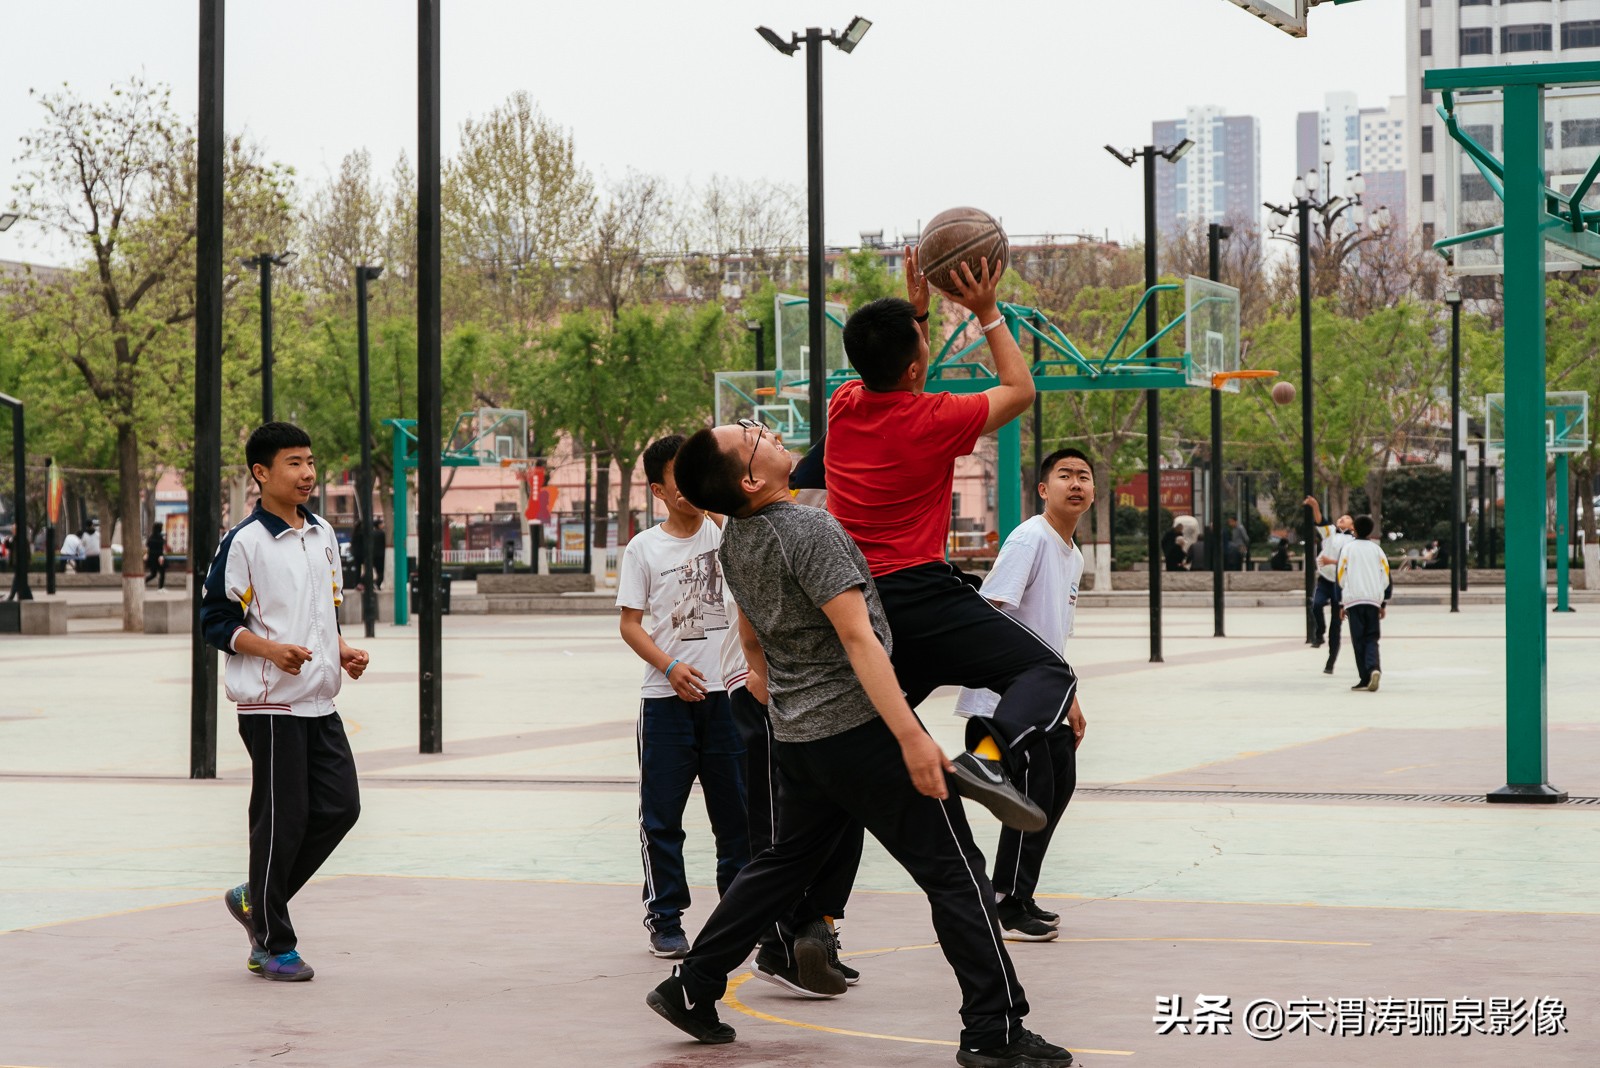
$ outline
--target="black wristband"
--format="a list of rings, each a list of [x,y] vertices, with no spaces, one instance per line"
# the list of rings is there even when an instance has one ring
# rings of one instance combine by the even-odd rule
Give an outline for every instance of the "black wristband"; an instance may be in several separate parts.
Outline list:
[[[925,312],[919,315],[914,315],[914,321],[920,323],[927,322],[929,318],[929,312]]]

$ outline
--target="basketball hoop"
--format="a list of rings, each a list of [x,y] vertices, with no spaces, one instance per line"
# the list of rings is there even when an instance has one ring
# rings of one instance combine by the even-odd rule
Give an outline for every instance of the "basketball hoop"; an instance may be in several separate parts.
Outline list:
[[[1214,373],[1211,377],[1211,385],[1213,389],[1221,389],[1227,381],[1248,379],[1265,378],[1277,376],[1279,372],[1274,370],[1252,369],[1247,370],[1241,369]]]

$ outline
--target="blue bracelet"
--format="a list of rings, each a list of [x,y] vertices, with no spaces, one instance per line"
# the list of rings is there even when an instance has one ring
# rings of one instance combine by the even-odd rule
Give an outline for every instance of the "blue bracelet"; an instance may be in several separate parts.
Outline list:
[[[682,659],[673,659],[665,670],[664,675],[670,680],[671,673],[675,667],[682,663]]]

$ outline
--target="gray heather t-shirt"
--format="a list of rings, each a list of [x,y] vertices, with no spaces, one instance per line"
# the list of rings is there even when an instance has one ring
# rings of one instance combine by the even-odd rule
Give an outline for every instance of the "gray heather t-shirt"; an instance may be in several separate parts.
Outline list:
[[[740,608],[761,641],[768,665],[769,708],[775,737],[786,742],[812,741],[842,733],[878,715],[854,672],[836,630],[820,607],[849,589],[862,588],[873,629],[887,651],[892,648],[889,627],[863,555],[835,518],[824,510],[779,501],[746,518],[730,517],[720,551],[724,576]]]

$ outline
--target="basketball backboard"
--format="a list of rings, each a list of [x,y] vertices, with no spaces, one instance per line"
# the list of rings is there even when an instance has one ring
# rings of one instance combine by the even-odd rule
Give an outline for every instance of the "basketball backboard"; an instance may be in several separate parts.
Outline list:
[[[1185,331],[1186,379],[1191,386],[1212,389],[1215,374],[1240,370],[1240,296],[1238,288],[1190,275],[1185,282]],[[1226,379],[1220,388],[1237,393],[1241,388],[1239,379]]]
[[[779,370],[787,370],[793,376],[806,374],[809,368],[809,300],[804,296],[778,294],[775,298],[775,321],[777,325],[775,344],[776,365]],[[828,371],[846,369],[848,365],[842,342],[842,330],[847,314],[846,305],[829,301],[825,306],[824,331],[826,352],[825,367]]]
[[[776,371],[720,371],[715,376],[714,399],[715,425],[725,425],[743,419],[756,419],[791,442],[802,443],[809,438],[809,394],[804,370]]]
[[[1589,395],[1582,391],[1552,391],[1546,393],[1545,410],[1545,449],[1548,454],[1569,453],[1581,453],[1587,450],[1589,445],[1588,415]],[[1504,452],[1505,393],[1494,393],[1486,395],[1486,449],[1495,452]]]
[[[1550,87],[1544,92],[1544,175],[1547,188],[1570,198],[1595,162],[1596,144],[1600,142],[1600,87]],[[1436,233],[1443,240],[1502,226],[1506,221],[1499,180],[1476,162],[1470,150],[1450,135],[1446,118],[1435,111],[1433,141],[1441,158],[1438,180],[1442,183],[1437,200],[1442,210]],[[1446,112],[1463,135],[1496,161],[1504,162],[1503,92],[1497,90],[1455,94]],[[1467,275],[1504,274],[1504,236],[1497,234],[1451,246],[1448,251],[1456,274]],[[1545,269],[1550,272],[1580,270],[1592,262],[1560,242],[1563,233],[1554,228],[1546,233]],[[1581,202],[1585,211],[1600,210],[1600,190],[1591,187]]]
[[[1256,15],[1272,25],[1295,37],[1304,37],[1306,33],[1306,15],[1311,0],[1230,0],[1237,6]]]

